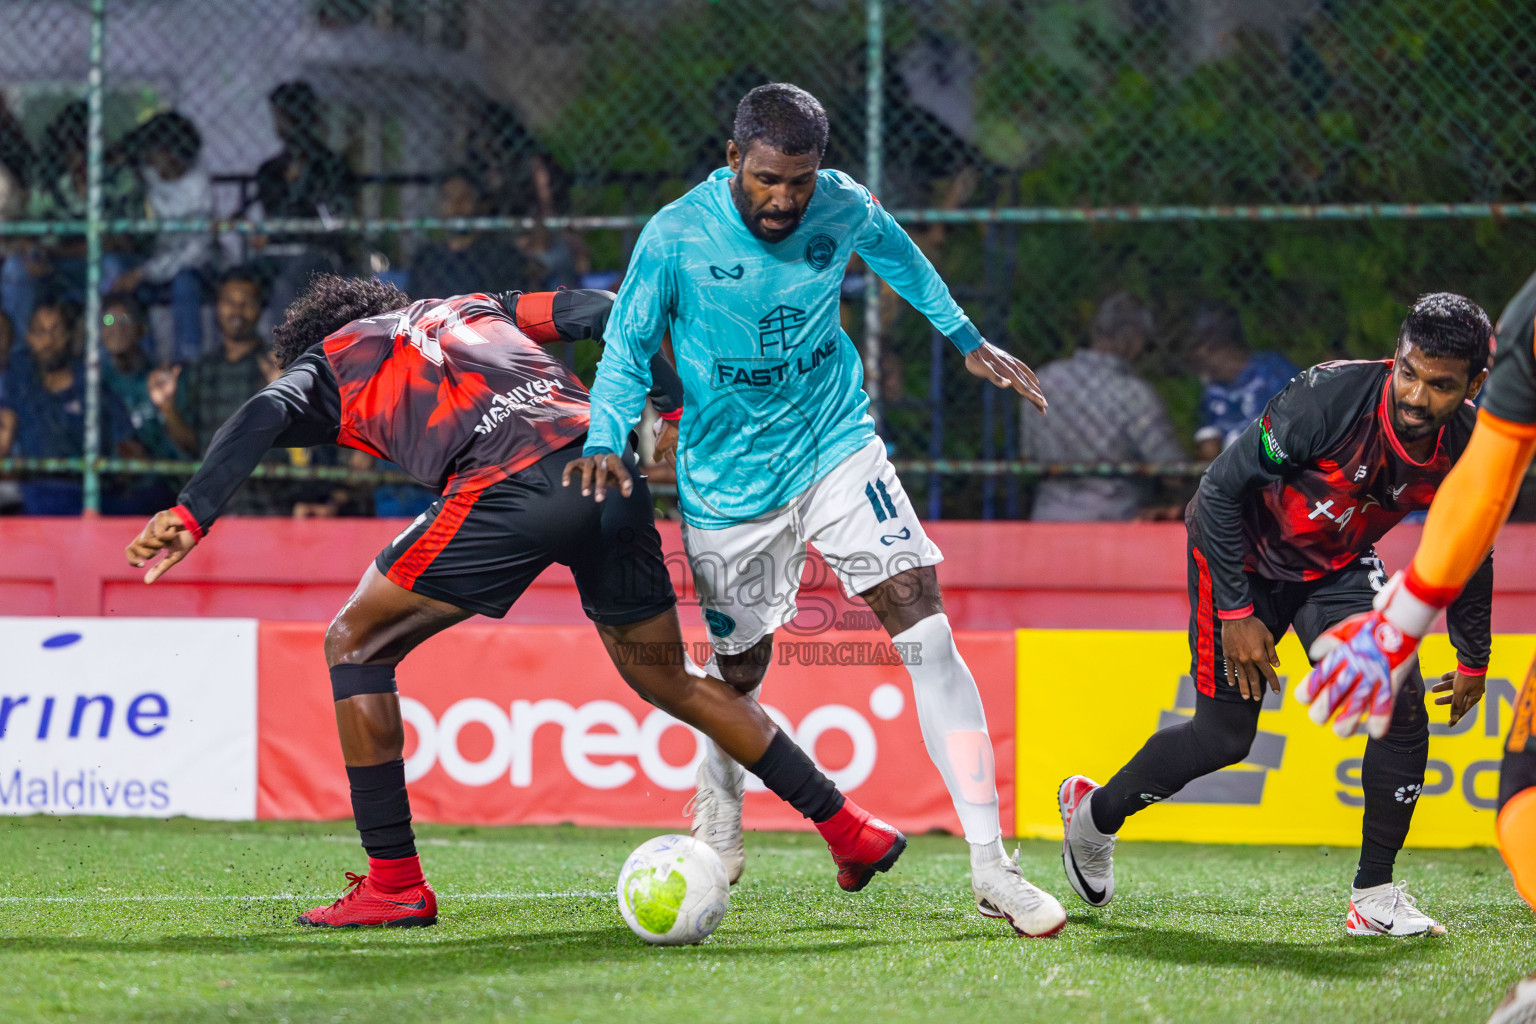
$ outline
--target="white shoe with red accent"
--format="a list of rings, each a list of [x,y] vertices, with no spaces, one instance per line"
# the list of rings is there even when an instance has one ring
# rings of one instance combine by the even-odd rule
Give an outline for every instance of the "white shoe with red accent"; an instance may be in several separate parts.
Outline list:
[[[1075,775],[1062,782],[1058,792],[1058,806],[1064,829],[1062,860],[1069,884],[1084,901],[1095,907],[1102,907],[1110,901],[1114,892],[1113,855],[1116,839],[1115,834],[1105,835],[1094,826],[1089,808],[1089,798],[1100,786],[1085,776]]]
[[[1017,849],[1013,857],[1004,856],[1000,860],[984,865],[973,864],[973,892],[979,912],[985,917],[1006,919],[1020,937],[1048,937],[1058,933],[1065,927],[1066,917],[1063,907],[1054,897],[1028,882],[1017,863]]]
[[[1518,982],[1512,987],[1489,1019],[1488,1024],[1536,1024],[1536,973]]]
[[[1444,935],[1447,928],[1417,908],[1414,898],[1407,893],[1405,883],[1384,883],[1377,886],[1365,889],[1353,888],[1346,924],[1347,934],[1354,936],[1379,936],[1402,937],[1420,935]]]

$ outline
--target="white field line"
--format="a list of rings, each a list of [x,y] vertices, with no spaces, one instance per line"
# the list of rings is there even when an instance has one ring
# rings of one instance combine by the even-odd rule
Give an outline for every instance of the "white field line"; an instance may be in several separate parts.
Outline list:
[[[242,903],[300,901],[322,901],[335,898],[335,894],[311,894],[284,893],[259,895],[122,895],[104,894],[93,896],[30,896],[0,895],[0,904],[59,904],[63,905],[117,903]],[[439,900],[504,900],[508,901],[586,898],[616,899],[614,892],[587,890],[575,890],[560,892],[528,892],[438,893]]]

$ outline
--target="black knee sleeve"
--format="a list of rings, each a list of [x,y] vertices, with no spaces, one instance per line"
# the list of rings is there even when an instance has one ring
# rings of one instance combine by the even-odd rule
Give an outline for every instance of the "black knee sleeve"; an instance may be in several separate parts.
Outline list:
[[[329,668],[334,701],[339,701],[362,694],[397,692],[394,665],[364,665],[340,664]]]
[[[1195,715],[1186,722],[1156,732],[1138,753],[1091,798],[1090,807],[1095,827],[1107,834],[1117,832],[1127,817],[1150,804],[1171,796],[1195,779],[1245,759],[1256,735],[1261,703],[1224,701],[1198,694]]]

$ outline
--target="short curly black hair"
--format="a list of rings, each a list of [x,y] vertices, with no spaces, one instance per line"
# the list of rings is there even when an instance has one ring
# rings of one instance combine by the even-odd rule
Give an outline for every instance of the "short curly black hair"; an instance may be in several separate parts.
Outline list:
[[[786,155],[795,156],[813,153],[819,158],[825,155],[829,136],[828,118],[820,102],[806,90],[789,83],[776,82],[758,86],[747,93],[738,104],[732,128],[732,139],[743,156],[759,140]]]
[[[308,288],[287,308],[283,322],[272,330],[272,355],[279,367],[285,368],[306,351],[351,322],[403,308],[412,302],[408,295],[394,286],[376,278],[367,279],[326,274],[317,274],[312,277]]]
[[[1398,343],[1409,342],[1431,357],[1466,360],[1469,367],[1468,378],[1474,377],[1484,369],[1489,359],[1493,328],[1487,313],[1473,300],[1455,293],[1429,293],[1417,298],[1400,328]]]

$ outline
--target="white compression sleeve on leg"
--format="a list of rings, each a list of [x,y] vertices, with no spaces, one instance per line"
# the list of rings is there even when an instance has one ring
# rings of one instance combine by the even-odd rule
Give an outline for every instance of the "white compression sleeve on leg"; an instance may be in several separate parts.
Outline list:
[[[948,789],[968,841],[973,844],[992,844],[1001,836],[993,750],[978,689],[956,646],[947,616],[941,612],[926,618],[892,639],[899,645],[908,644],[913,655],[907,666],[913,682],[915,703],[924,742]]]

